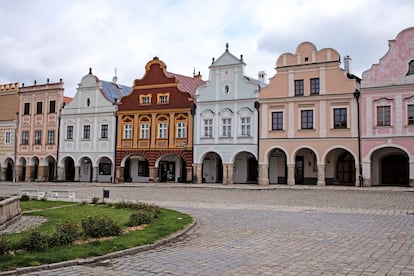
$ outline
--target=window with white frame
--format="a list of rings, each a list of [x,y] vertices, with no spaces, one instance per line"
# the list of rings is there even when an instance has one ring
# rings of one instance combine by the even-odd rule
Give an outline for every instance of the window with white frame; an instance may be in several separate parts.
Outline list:
[[[158,126],[158,138],[162,139],[166,139],[167,137],[167,123],[159,123]]]
[[[124,125],[123,138],[126,139],[132,139],[132,124],[126,124]]]
[[[186,136],[186,123],[184,122],[177,122],[177,138],[185,138]]]
[[[22,131],[22,144],[26,145],[29,144],[29,131]]]
[[[83,139],[90,139],[91,135],[90,137],[90,125],[84,125],[83,130]]]
[[[209,138],[213,137],[213,119],[204,119],[204,129],[203,127],[204,134],[203,132],[204,136],[205,137],[209,137]]]
[[[11,142],[11,132],[8,130],[6,130],[4,136],[4,143],[5,145],[9,145]]]
[[[67,126],[66,137],[66,139],[71,140],[73,139],[73,126]]]
[[[389,106],[377,106],[377,126],[390,126],[391,124],[391,107]]]
[[[101,139],[108,139],[108,124],[102,124],[101,127]]]
[[[249,117],[243,117],[245,118],[241,118],[241,136],[251,136],[251,121]]]
[[[41,139],[42,131],[40,130],[35,130],[35,137],[34,144],[38,144],[37,145],[41,144]]]
[[[283,130],[283,112],[281,111],[275,111],[277,112],[272,112],[272,130]]]
[[[313,129],[313,110],[302,110],[301,113],[301,129]]]
[[[408,124],[409,125],[414,125],[414,105],[408,105],[407,108]]]
[[[55,142],[55,130],[48,130],[47,143],[48,144],[54,144]]]
[[[333,109],[334,115],[334,129],[343,129],[347,128],[347,108],[335,108]]]
[[[142,123],[140,126],[140,139],[149,139],[149,124],[147,123]]]
[[[222,121],[222,136],[225,137],[231,137],[231,118],[223,118]]]

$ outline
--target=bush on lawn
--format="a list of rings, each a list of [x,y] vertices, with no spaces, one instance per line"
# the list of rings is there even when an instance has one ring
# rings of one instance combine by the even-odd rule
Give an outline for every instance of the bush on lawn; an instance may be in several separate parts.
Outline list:
[[[45,233],[41,232],[37,229],[32,229],[22,238],[20,244],[20,248],[21,248],[29,252],[38,251],[42,251],[46,250],[49,246],[50,236]]]
[[[3,255],[8,254],[8,253],[11,249],[11,245],[9,241],[2,235],[0,235],[0,255]]]
[[[56,226],[56,232],[50,237],[49,242],[49,246],[59,246],[71,244],[79,237],[79,228],[77,224],[73,223],[61,223]]]
[[[126,224],[127,227],[131,227],[146,224],[150,224],[155,218],[153,212],[152,212],[145,210],[136,210],[135,212],[131,214],[127,223]]]
[[[83,231],[84,236],[92,238],[96,238],[112,236],[119,236],[121,233],[121,228],[112,218],[103,216],[99,216],[89,217],[89,216],[81,220],[81,227]]]

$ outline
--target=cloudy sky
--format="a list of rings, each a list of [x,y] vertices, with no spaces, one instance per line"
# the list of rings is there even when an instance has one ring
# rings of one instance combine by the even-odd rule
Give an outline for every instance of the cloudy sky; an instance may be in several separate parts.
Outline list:
[[[344,1],[320,0],[177,0],[24,0],[0,0],[0,83],[19,82],[31,86],[36,79],[38,84],[45,83],[47,78],[56,83],[61,77],[65,83],[65,95],[73,97],[80,80],[92,66],[93,73],[103,80],[111,80],[117,67],[118,83],[131,86],[134,79],[143,77],[145,64],[156,55],[167,64],[167,71],[191,76],[194,69],[201,72],[204,80],[208,79],[208,68],[213,57],[218,58],[224,51],[228,41],[230,52],[237,56],[243,53],[247,76],[256,77],[258,71],[265,70],[269,78],[275,74],[275,63],[279,55],[286,52],[294,53],[298,44],[304,41],[312,41],[318,49],[329,47],[336,49],[342,56],[351,55],[353,73],[359,76],[388,51],[388,40],[393,39],[405,28],[414,26],[414,0],[348,0]]]

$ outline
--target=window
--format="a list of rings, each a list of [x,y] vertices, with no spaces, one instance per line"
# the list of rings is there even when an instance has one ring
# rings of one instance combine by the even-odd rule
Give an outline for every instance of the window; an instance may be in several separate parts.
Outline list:
[[[41,130],[36,130],[35,133],[35,139],[34,144],[38,144],[37,145],[41,144]]]
[[[211,137],[209,138],[213,137],[213,119],[204,119],[204,137]]]
[[[51,100],[49,104],[49,113],[54,113],[56,112],[55,107],[56,109],[56,101],[52,100]]]
[[[55,140],[55,131],[53,130],[48,130],[47,144],[54,144]]]
[[[345,108],[335,108],[334,111],[334,128],[336,129],[340,129],[347,128],[347,109]]]
[[[414,125],[414,105],[408,105],[407,109],[408,119],[408,125]]]
[[[99,175],[111,175],[111,163],[100,163],[99,166]]]
[[[166,139],[167,137],[167,123],[159,123],[158,126],[158,138],[162,139]]]
[[[42,112],[42,102],[37,102],[36,114],[41,114]]]
[[[303,96],[304,94],[304,83],[303,79],[299,80],[295,80],[295,96]]]
[[[142,97],[142,104],[147,105],[151,103],[150,101],[150,97],[146,96],[144,97]]]
[[[283,130],[283,112],[272,112],[272,130]]]
[[[409,70],[407,74],[408,75],[413,75],[414,73],[414,60],[412,60],[411,62],[410,60],[409,66]]]
[[[66,137],[66,139],[71,140],[73,139],[73,126],[67,126]]]
[[[130,124],[125,124],[124,127],[124,139],[132,139],[132,125]]]
[[[229,85],[225,85],[224,88],[224,93],[227,94],[229,93],[229,88],[230,90]]]
[[[250,136],[251,125],[250,122],[250,118],[241,118],[241,135],[244,136]]]
[[[390,106],[377,106],[377,126],[390,126]]]
[[[6,130],[5,133],[4,144],[8,145],[9,143],[10,145],[11,139],[11,132],[8,130]]]
[[[185,138],[186,136],[186,126],[185,122],[178,122],[177,125],[177,138]]]
[[[313,95],[319,95],[320,87],[320,85],[319,78],[312,78],[314,79],[310,79],[310,94]]]
[[[23,144],[27,145],[29,142],[29,131],[22,131],[22,144]]]
[[[90,139],[90,125],[84,125],[83,130],[83,139]]]
[[[30,114],[30,103],[25,103],[24,106],[24,115],[26,115]]]
[[[90,101],[91,103],[90,98],[87,98],[87,100],[86,104],[88,108],[90,105]]]
[[[313,110],[302,110],[301,113],[301,129],[313,129]]]
[[[108,124],[102,124],[101,127],[101,138],[103,139],[107,139],[108,137]]]
[[[140,138],[143,139],[149,139],[149,124],[147,123],[143,123],[142,125],[141,123],[141,127]]]
[[[226,119],[222,119],[222,136],[225,137],[231,137],[231,119],[229,118],[224,118]]]
[[[157,103],[160,104],[168,104],[169,102],[169,94],[171,93],[166,92],[168,93],[158,93],[157,96]]]

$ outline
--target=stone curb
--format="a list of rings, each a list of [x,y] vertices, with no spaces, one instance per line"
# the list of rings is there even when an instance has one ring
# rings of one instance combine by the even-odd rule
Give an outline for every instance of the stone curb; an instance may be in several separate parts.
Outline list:
[[[176,242],[180,238],[194,228],[198,223],[197,219],[193,218],[193,222],[185,228],[173,234],[168,237],[161,239],[152,244],[136,247],[106,254],[106,255],[94,257],[83,259],[78,259],[65,261],[57,263],[29,267],[17,268],[15,270],[0,272],[0,276],[17,275],[21,275],[25,274],[44,270],[48,270],[66,267],[80,265],[88,265],[95,264],[116,258],[134,254],[146,251],[157,248],[163,245]]]

